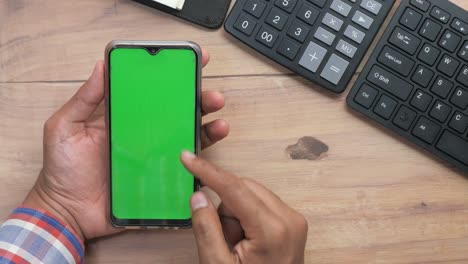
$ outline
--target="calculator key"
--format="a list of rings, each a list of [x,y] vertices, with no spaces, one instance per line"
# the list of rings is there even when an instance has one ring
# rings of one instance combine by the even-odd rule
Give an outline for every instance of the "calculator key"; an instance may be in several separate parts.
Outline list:
[[[464,139],[446,130],[442,135],[437,143],[436,147],[448,155],[467,165],[468,165],[468,142]]]
[[[426,0],[411,0],[410,3],[414,6],[420,10],[424,12],[428,11],[430,7],[430,2]]]
[[[421,65],[419,65],[414,73],[412,77],[412,80],[423,87],[427,87],[432,79],[433,75],[434,77],[434,72],[425,67]]]
[[[417,116],[417,113],[405,106],[401,106],[399,110],[395,116],[393,120],[393,123],[399,127],[406,131],[408,131],[413,123]]]
[[[435,94],[445,99],[453,88],[453,83],[446,79],[440,76],[439,76],[434,83],[431,88],[431,91]]]
[[[259,0],[250,0],[245,4],[244,9],[245,11],[257,18],[260,18],[262,15],[266,7],[266,4]]]
[[[332,44],[335,38],[335,35],[330,32],[326,30],[321,27],[319,27],[314,35],[315,38],[321,41],[329,46]]]
[[[345,36],[359,44],[362,43],[363,39],[365,38],[366,34],[358,29],[350,25],[349,24],[344,33]]]
[[[467,35],[468,33],[468,24],[464,22],[457,18],[455,18],[450,26],[458,32],[464,35]]]
[[[291,13],[295,6],[297,2],[297,0],[276,0],[275,5],[279,7],[285,11],[289,13]]]
[[[423,112],[425,112],[429,106],[432,101],[432,96],[431,96],[424,92],[420,90],[417,90],[412,99],[410,103],[413,106]]]
[[[309,1],[318,6],[321,8],[323,8],[325,4],[327,1],[328,0],[309,0]]]
[[[368,109],[369,109],[375,100],[379,92],[375,89],[366,84],[363,84],[359,91],[356,95],[354,99],[357,103]]]
[[[340,82],[341,79],[349,64],[349,62],[334,54],[332,54],[332,55],[328,61],[322,72],[320,76],[330,82],[336,85]]]
[[[456,80],[467,87],[468,87],[468,66],[466,65],[465,65],[460,72]]]
[[[241,14],[234,24],[234,28],[235,28],[240,31],[249,36],[251,35],[256,25],[256,24],[255,20],[254,20],[249,17],[245,15]]]
[[[440,101],[436,101],[433,106],[429,114],[430,114],[430,116],[443,123],[444,122],[445,122],[451,112],[452,108],[446,104]]]
[[[423,16],[412,9],[411,8],[407,8],[402,16],[400,20],[400,24],[404,25],[406,27],[412,30],[415,30],[417,27]]]
[[[304,2],[298,11],[297,16],[297,17],[305,22],[310,25],[313,25],[317,19],[320,14],[320,12],[318,11],[310,5],[305,3]]]
[[[451,98],[450,102],[456,106],[464,110],[467,108],[468,104],[468,91],[459,87],[455,90],[455,91]]]
[[[420,117],[420,118],[416,124],[412,132],[414,136],[415,136],[424,141],[427,143],[432,144],[436,138],[440,130],[440,126],[435,123],[424,117]]]
[[[458,61],[448,55],[444,55],[438,65],[437,69],[448,76],[451,77],[454,75],[457,69],[460,64]]]
[[[327,50],[313,42],[310,42],[306,50],[302,56],[299,62],[300,65],[312,72],[315,73],[321,64],[327,52]]]
[[[399,73],[405,76],[408,76],[413,68],[415,64],[415,62],[399,52],[387,46],[386,45],[378,57],[378,61]]]
[[[256,40],[268,47],[273,47],[278,37],[278,33],[273,30],[272,30],[267,27],[263,26],[259,31],[256,37]]]
[[[397,102],[389,97],[385,95],[382,95],[381,97],[374,108],[375,113],[383,118],[388,120],[391,116],[395,110],[397,106]]]
[[[404,30],[398,27],[396,27],[396,28],[393,32],[390,37],[389,42],[395,45],[395,46],[412,55],[415,54],[416,51],[421,41],[418,38]]]
[[[461,38],[454,33],[448,30],[446,30],[442,36],[439,42],[439,46],[440,46],[451,52],[454,52],[458,46],[461,40]]]
[[[363,13],[359,11],[356,11],[355,15],[353,16],[352,21],[361,26],[367,29],[370,29],[374,21],[373,19]]]
[[[336,51],[337,50],[341,53],[350,58],[353,58],[357,50],[357,48],[349,43],[341,39],[338,43],[336,47]]]
[[[302,43],[304,42],[310,32],[310,29],[301,23],[297,22],[298,21],[293,21],[291,24],[287,33],[289,36]]]
[[[459,53],[458,54],[459,57],[468,62],[468,41],[466,41],[463,45]]]
[[[374,14],[374,15],[378,15],[382,7],[382,4],[377,1],[373,0],[363,0],[360,6],[370,12]]]
[[[279,10],[273,7],[266,18],[266,23],[270,25],[279,30],[282,30],[284,27],[288,19],[288,16]]]
[[[435,41],[442,28],[440,25],[429,19],[426,19],[421,28],[419,32],[420,35],[432,41]]]
[[[335,30],[336,31],[340,31],[341,28],[343,24],[343,20],[340,19],[329,13],[326,13],[322,21],[322,23]]]
[[[449,13],[436,6],[434,6],[430,14],[432,17],[438,20],[443,23],[447,23],[451,17]]]
[[[440,54],[440,50],[426,43],[421,50],[418,56],[418,60],[419,59],[427,64],[431,66],[433,66],[437,59]]]
[[[392,94],[393,95],[403,100],[407,99],[411,93],[413,89],[413,85],[407,82],[393,74],[387,71],[376,65],[374,65],[368,75],[367,80]]]
[[[291,41],[286,38],[284,38],[279,45],[277,50],[279,54],[280,54],[291,60],[294,60],[296,56],[300,49],[300,46]]]
[[[449,121],[449,126],[453,129],[460,133],[465,133],[465,132],[468,127],[468,117],[461,113],[457,111],[456,111],[452,117],[450,123]]]
[[[345,17],[347,17],[348,16],[352,8],[351,6],[347,4],[340,0],[334,0],[331,5],[330,8]]]

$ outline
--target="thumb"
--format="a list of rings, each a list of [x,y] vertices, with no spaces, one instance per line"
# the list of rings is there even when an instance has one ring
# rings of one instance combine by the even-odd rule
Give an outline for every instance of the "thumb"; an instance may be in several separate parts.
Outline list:
[[[198,248],[199,260],[199,264],[220,263],[232,263],[228,260],[234,258],[230,251],[225,240],[218,214],[213,204],[203,192],[196,192],[192,197],[190,203],[191,204],[193,229]]]

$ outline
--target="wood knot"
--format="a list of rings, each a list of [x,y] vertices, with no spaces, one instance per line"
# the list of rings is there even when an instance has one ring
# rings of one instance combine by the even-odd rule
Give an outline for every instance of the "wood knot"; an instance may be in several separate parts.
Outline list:
[[[315,160],[320,159],[326,157],[327,151],[328,153],[329,148],[326,144],[310,136],[304,136],[298,140],[296,144],[291,145],[286,148],[286,152],[289,158],[295,160]]]

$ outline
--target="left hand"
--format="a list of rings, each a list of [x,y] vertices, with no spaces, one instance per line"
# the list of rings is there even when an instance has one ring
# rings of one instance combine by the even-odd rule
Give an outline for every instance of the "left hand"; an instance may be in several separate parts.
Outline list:
[[[50,117],[44,128],[44,139],[43,166],[36,183],[24,201],[23,206],[43,209],[57,216],[67,223],[84,240],[116,233],[123,230],[112,227],[110,223],[108,213],[109,181],[108,165],[108,145],[105,121],[103,113],[95,113],[104,98],[104,62],[98,62],[91,77],[64,106]],[[202,147],[205,148],[226,137],[229,132],[229,126],[225,120],[216,120],[203,126],[201,134]],[[218,92],[203,92],[202,99],[202,108],[204,114],[215,112],[224,107],[224,97]],[[203,64],[207,65],[209,58],[208,53],[203,51]]]

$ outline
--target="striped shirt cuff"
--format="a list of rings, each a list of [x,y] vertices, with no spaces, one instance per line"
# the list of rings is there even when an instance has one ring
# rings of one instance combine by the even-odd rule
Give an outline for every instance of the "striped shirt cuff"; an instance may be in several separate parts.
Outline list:
[[[44,210],[34,209],[21,207],[14,210],[12,214],[0,228],[0,263],[83,263],[84,257],[84,245],[77,234],[69,227],[66,226],[63,222]]]

